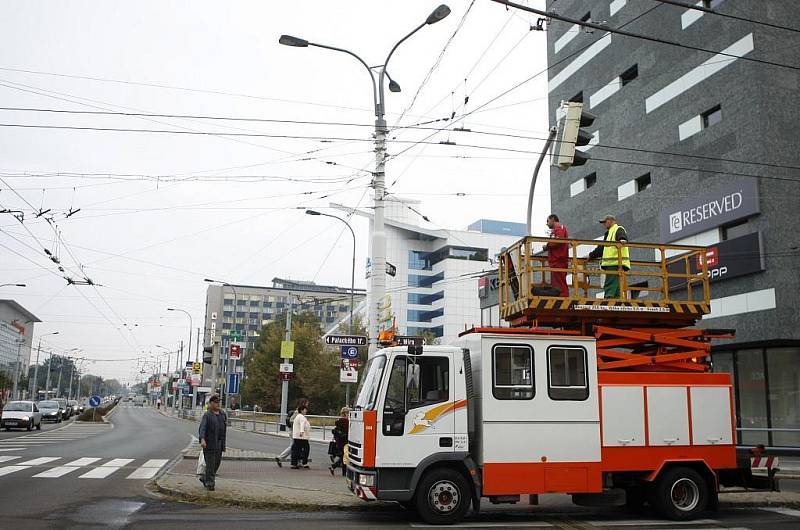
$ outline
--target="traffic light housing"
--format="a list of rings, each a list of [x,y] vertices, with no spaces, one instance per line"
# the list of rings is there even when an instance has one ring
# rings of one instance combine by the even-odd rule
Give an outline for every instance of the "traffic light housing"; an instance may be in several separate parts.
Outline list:
[[[582,129],[592,125],[595,120],[595,116],[583,110],[583,103],[567,101],[562,101],[559,110],[560,117],[557,121],[557,127],[556,146],[554,150],[553,165],[557,165],[562,171],[571,167],[584,165],[590,158],[587,153],[575,150],[577,146],[588,146],[594,134]]]
[[[213,357],[213,346],[209,345],[210,346],[205,346],[203,349],[203,363],[210,364],[212,363]]]

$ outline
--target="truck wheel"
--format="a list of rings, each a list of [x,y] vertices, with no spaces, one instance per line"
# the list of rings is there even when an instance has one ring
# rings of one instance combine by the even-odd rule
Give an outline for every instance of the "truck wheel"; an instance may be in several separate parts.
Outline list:
[[[702,476],[692,468],[678,467],[666,471],[658,480],[654,488],[651,503],[657,512],[664,517],[676,521],[690,520],[696,517],[706,509],[709,499],[708,486]]]
[[[417,512],[424,521],[430,524],[455,524],[461,521],[468,511],[471,501],[471,494],[467,480],[458,472],[452,469],[440,468],[427,472],[418,485],[415,500]]]

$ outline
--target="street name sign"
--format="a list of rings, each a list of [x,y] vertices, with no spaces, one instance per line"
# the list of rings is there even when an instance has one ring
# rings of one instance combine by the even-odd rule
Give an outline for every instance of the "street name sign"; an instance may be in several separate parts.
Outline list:
[[[326,344],[330,345],[351,346],[363,346],[367,345],[367,336],[341,335],[326,335],[325,340]]]
[[[395,339],[399,346],[422,346],[424,341],[423,337],[417,336],[396,336]]]

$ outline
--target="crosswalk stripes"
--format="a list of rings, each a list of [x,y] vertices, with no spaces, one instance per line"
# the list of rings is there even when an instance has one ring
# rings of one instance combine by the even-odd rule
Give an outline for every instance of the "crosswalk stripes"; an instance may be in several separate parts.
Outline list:
[[[114,458],[100,464],[103,458],[99,457],[82,457],[51,467],[46,466],[50,464],[54,464],[63,457],[41,457],[20,461],[23,457],[18,456],[2,455],[0,459],[0,477],[4,477],[27,470],[33,472],[32,478],[58,478],[84,472],[76,478],[83,479],[104,479],[112,476],[116,473],[121,478],[136,480],[144,480],[154,478],[168,461],[167,459],[148,459],[139,464],[131,465],[136,460],[132,458]],[[126,475],[122,474],[122,470],[130,472]],[[1,465],[6,463],[10,465]]]
[[[127,464],[133,461],[133,459],[116,458],[98,467],[79,477],[80,478],[100,479],[105,478],[120,469]]]
[[[0,451],[9,451],[35,447],[41,447],[50,444],[62,444],[80,440],[112,430],[113,426],[105,424],[92,425],[86,424],[70,424],[70,425],[52,430],[34,433],[11,438],[0,439]]]

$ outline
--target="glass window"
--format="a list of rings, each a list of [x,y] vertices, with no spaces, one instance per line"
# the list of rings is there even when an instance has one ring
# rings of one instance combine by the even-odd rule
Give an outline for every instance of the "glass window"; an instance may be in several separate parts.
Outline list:
[[[635,179],[636,181],[637,192],[641,192],[645,190],[650,187],[651,183],[651,173],[647,173]]]
[[[705,128],[709,127],[717,123],[721,122],[722,119],[721,106],[717,105],[717,106],[710,109],[702,114],[703,126]]]
[[[448,359],[444,357],[433,357],[419,356],[415,358],[415,362],[419,367],[419,386],[410,386],[408,390],[408,397],[409,409],[417,408],[437,403],[444,402],[449,400],[449,366]]]
[[[620,80],[622,87],[628,84],[634,80],[638,77],[638,66],[639,65],[635,64],[620,75]]]
[[[597,177],[596,173],[592,173],[584,177],[584,189],[588,189],[595,185],[597,181]]]
[[[548,393],[552,400],[586,400],[589,395],[587,372],[587,357],[585,349],[580,347],[550,347],[548,351],[549,380]]]
[[[739,415],[741,427],[747,429],[764,429],[768,428],[767,419],[766,387],[762,349],[758,349],[737,351],[736,358],[737,388],[739,397]],[[768,445],[767,431],[741,431],[740,443],[748,445],[762,443]]]
[[[431,270],[431,264],[428,258],[428,252],[410,250],[409,253],[409,260],[408,265],[409,269],[418,270]]]
[[[399,356],[395,358],[389,377],[384,403],[384,411],[404,410],[405,406],[406,370],[406,356]]]
[[[380,355],[369,360],[365,369],[365,374],[358,392],[358,398],[355,405],[360,408],[369,410],[374,408],[383,372],[386,362],[386,356]]]
[[[797,361],[800,357],[800,348],[773,348],[767,350],[769,386],[769,399],[771,419],[771,428],[776,429],[796,429],[800,423],[800,410],[797,405],[800,401],[800,366]],[[796,447],[800,446],[800,433],[774,431],[771,445]]]
[[[497,399],[514,399],[525,400],[532,399],[534,395],[533,376],[533,349],[529,346],[505,345],[495,345],[492,350],[493,360],[493,396]]]

